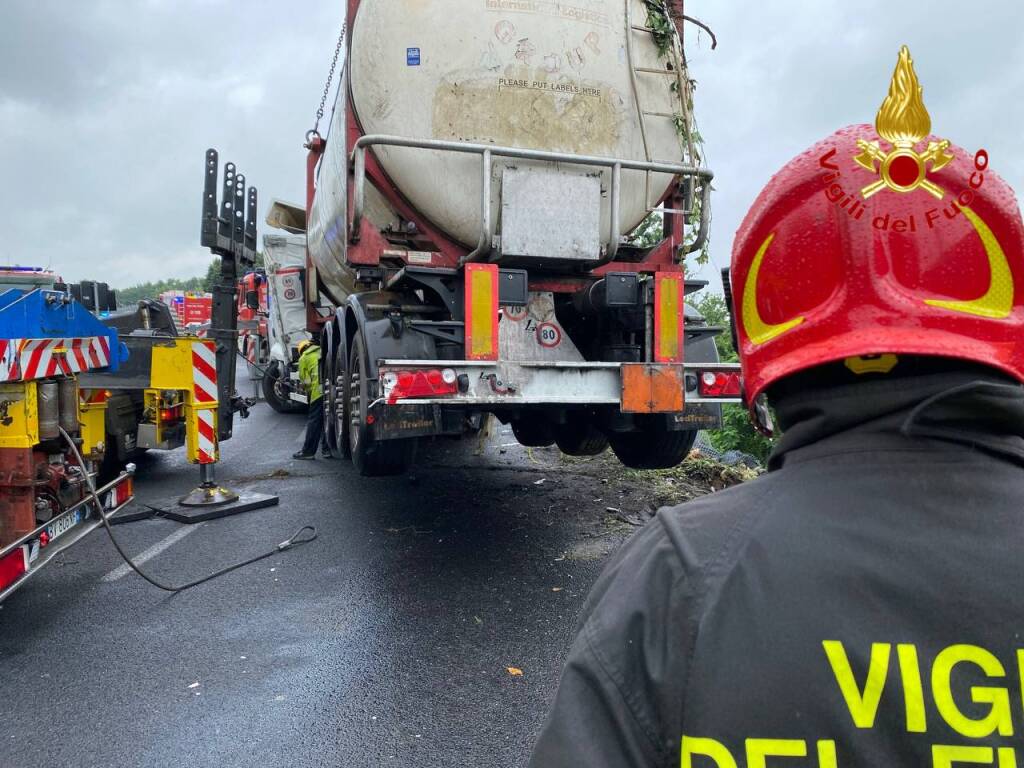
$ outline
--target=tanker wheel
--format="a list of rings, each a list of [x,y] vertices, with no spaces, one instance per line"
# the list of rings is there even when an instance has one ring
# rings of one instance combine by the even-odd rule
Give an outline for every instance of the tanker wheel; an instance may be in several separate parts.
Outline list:
[[[696,439],[697,431],[646,431],[627,433],[613,433],[609,439],[612,449],[619,460],[629,468],[646,470],[671,468],[680,464],[688,455]]]
[[[304,411],[305,407],[298,403],[291,401],[282,385],[281,367],[279,361],[273,361],[266,368],[262,382],[262,389],[264,398],[270,407],[278,413],[287,414],[296,413]]]
[[[364,343],[360,334],[355,334],[348,366],[346,370],[344,391],[346,417],[347,444],[354,465],[361,475],[369,477],[389,476],[403,474],[414,460],[417,443],[416,439],[405,439],[382,441],[374,439],[371,426],[367,423],[370,405],[377,397],[378,383],[365,375]]]
[[[322,357],[321,362],[322,387],[324,406],[324,432],[328,450],[333,458],[348,458],[347,447],[347,434],[343,434],[344,415],[342,405],[342,390],[338,382],[339,372],[345,369],[339,358],[340,353],[334,349],[332,345],[324,345],[321,349],[328,349],[330,353],[328,357]]]
[[[328,409],[325,413],[325,427],[328,431],[328,437],[333,455],[339,458],[351,458],[349,446],[348,409],[346,403],[346,387],[347,376],[345,372],[347,360],[343,359],[343,352],[339,345],[333,352],[333,363],[329,368],[329,378],[325,394],[327,398],[326,403]]]
[[[512,431],[517,441],[524,447],[549,447],[555,443],[555,437],[550,422],[540,417],[516,419],[511,422]]]
[[[571,456],[595,456],[601,454],[608,448],[609,440],[584,414],[570,413],[565,424],[556,425],[553,430],[556,444],[562,453]]]

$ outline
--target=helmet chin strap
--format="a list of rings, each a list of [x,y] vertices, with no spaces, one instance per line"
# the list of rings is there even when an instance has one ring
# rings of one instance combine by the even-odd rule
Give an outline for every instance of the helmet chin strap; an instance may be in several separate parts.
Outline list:
[[[754,401],[749,410],[753,424],[757,430],[767,437],[774,437],[775,433],[774,422],[770,408],[769,408],[766,395],[763,393]]]

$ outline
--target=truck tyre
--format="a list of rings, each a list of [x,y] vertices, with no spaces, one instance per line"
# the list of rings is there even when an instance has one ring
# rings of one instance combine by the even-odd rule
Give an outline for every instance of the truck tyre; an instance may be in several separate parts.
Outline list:
[[[336,457],[351,459],[348,420],[348,408],[346,404],[346,388],[347,374],[345,373],[348,362],[344,357],[343,349],[338,345],[334,350],[334,358],[328,392],[324,392],[327,397],[326,404],[329,409],[325,414],[325,419],[334,426],[329,432],[329,439],[333,439],[334,443],[332,451]]]
[[[549,447],[555,443],[555,438],[551,424],[547,420],[535,417],[528,418],[516,419],[511,422],[512,431],[518,442],[525,447]]]
[[[357,333],[353,341],[349,362],[345,374],[345,384],[342,394],[344,398],[348,447],[354,465],[361,475],[368,477],[390,476],[403,474],[414,460],[417,443],[416,439],[402,439],[383,441],[375,440],[367,423],[369,405],[376,399],[378,383],[365,375],[364,344],[361,333]]]
[[[646,470],[671,468],[680,464],[688,455],[696,439],[697,431],[652,431],[612,434],[609,439],[612,449],[619,460],[629,468]]]
[[[286,414],[301,412],[304,408],[301,404],[293,402],[288,398],[287,393],[282,390],[281,383],[282,375],[279,361],[272,361],[266,369],[262,381],[262,390],[265,399],[272,409],[279,413]]]
[[[595,456],[601,454],[608,448],[609,439],[582,414],[569,414],[567,423],[554,426],[555,442],[562,453],[571,456]]]
[[[340,426],[342,419],[338,416],[339,390],[335,371],[344,369],[337,365],[336,358],[338,353],[330,346],[321,346],[322,350],[328,353],[328,357],[322,357],[322,388],[324,407],[324,427],[325,439],[332,456],[336,458],[348,458],[341,436]]]

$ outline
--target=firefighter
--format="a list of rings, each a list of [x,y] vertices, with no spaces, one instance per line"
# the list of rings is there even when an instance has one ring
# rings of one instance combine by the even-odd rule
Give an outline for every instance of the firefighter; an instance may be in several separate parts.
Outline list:
[[[305,436],[302,449],[293,455],[293,459],[306,460],[315,460],[317,447],[321,444],[321,454],[323,458],[332,458],[326,439],[324,428],[324,416],[322,390],[319,374],[320,354],[320,347],[308,340],[302,340],[297,347],[299,354],[299,377],[306,391],[309,400]]]
[[[685,768],[1024,765],[1024,386],[1024,227],[1014,194],[990,167],[987,152],[969,153],[930,134],[930,120],[906,49],[876,123],[842,129],[781,168],[757,198],[735,238],[731,272],[738,343],[750,411],[763,430],[770,427],[765,397],[782,429],[764,475],[746,484],[659,512],[611,561],[589,595],[548,720],[533,751],[532,768],[678,766]]]

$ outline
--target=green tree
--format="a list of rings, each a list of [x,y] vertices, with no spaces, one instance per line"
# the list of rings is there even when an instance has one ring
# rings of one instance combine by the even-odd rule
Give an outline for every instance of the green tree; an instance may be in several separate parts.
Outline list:
[[[731,335],[729,331],[730,323],[729,310],[723,295],[712,293],[702,293],[693,305],[701,314],[709,325],[725,327],[725,331],[716,337],[715,341],[721,362],[738,362],[738,356],[733,346]]]
[[[665,215],[662,211],[656,210],[648,215],[634,231],[627,236],[627,241],[634,246],[644,248],[650,248],[660,243],[664,236]],[[693,211],[687,222],[684,244],[688,247],[695,241],[699,230],[700,218],[700,201],[698,197],[693,204]],[[710,237],[705,242],[699,253],[687,258],[695,258],[696,264],[703,265],[709,263],[710,257]]]
[[[755,429],[749,417],[747,409],[741,405],[726,405],[722,407],[723,429],[708,432],[708,436],[712,444],[720,451],[738,450],[756,457],[764,463],[774,443]],[[693,305],[711,326],[723,326],[726,330],[715,338],[721,362],[738,362],[738,356],[731,339],[729,309],[722,295],[711,293],[702,293]]]
[[[203,279],[204,289],[205,292],[212,292],[216,281],[220,274],[220,259],[216,259],[211,262]]]
[[[662,241],[664,237],[664,214],[659,211],[654,211],[648,215],[634,231],[627,238],[630,244],[638,247],[647,248],[653,247]]]
[[[219,258],[215,258],[210,263],[206,271],[205,275],[184,279],[173,278],[142,283],[118,290],[118,302],[121,307],[129,307],[144,299],[158,299],[163,292],[173,290],[178,291],[203,292],[207,293],[212,292],[215,282],[220,273],[221,263]],[[262,252],[257,252],[254,265],[254,269],[264,269],[264,258]]]
[[[220,275],[221,265],[220,259],[215,259],[210,263],[205,276],[202,280],[205,292],[213,292],[216,281]],[[265,269],[263,252],[258,251],[255,256],[253,269],[258,270]],[[239,277],[243,276],[240,273]]]
[[[204,290],[204,278],[195,277],[186,279],[168,279],[143,283],[118,290],[118,304],[123,307],[129,307],[144,299],[158,299],[161,293],[170,290],[195,291],[199,292]]]

